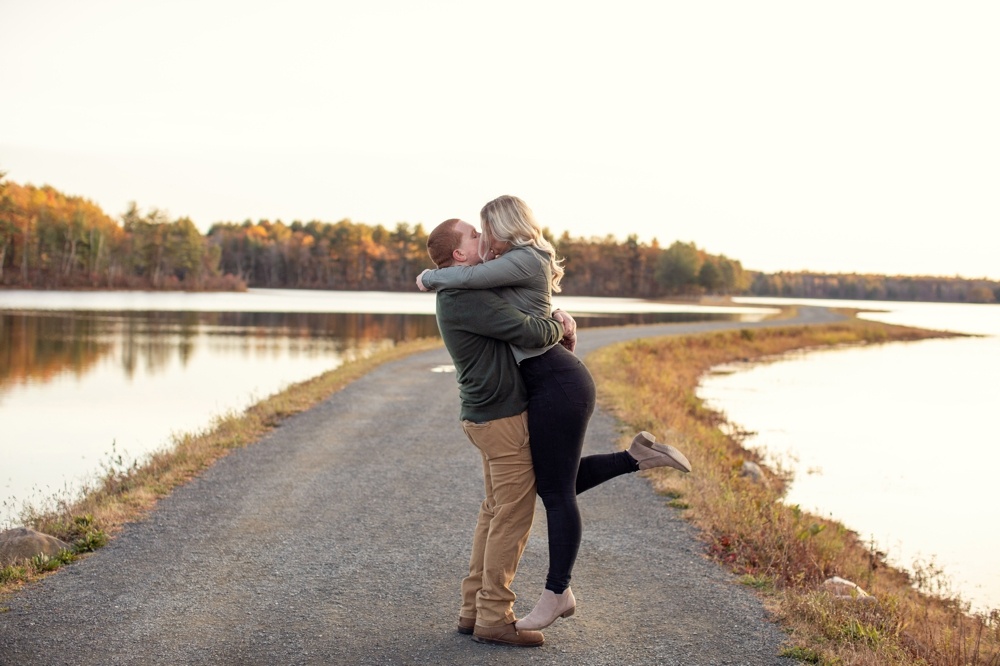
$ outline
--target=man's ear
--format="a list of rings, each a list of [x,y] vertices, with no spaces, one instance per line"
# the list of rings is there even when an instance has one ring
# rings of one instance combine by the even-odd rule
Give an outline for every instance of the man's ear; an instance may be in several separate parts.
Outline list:
[[[457,262],[461,262],[465,261],[467,257],[464,252],[461,248],[456,248],[452,253],[452,258]]]

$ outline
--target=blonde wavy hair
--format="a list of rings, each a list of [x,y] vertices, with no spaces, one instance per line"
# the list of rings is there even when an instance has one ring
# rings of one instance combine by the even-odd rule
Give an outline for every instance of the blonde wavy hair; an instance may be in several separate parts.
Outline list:
[[[503,195],[487,203],[481,210],[482,242],[486,242],[491,238],[508,243],[516,247],[531,246],[547,254],[550,262],[552,292],[561,292],[560,282],[565,272],[561,265],[562,260],[556,258],[555,249],[549,241],[544,238],[541,227],[537,222],[530,207],[520,198],[510,195]],[[484,255],[484,249],[481,245],[480,252]]]

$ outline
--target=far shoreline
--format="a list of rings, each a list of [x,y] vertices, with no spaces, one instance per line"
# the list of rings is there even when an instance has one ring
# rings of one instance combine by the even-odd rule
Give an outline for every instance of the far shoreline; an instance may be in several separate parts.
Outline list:
[[[226,287],[156,287],[152,286],[118,287],[107,287],[82,285],[68,286],[26,286],[0,283],[0,291],[91,293],[174,293],[211,294],[244,293],[251,290],[281,290],[305,292],[358,293],[368,292],[387,293],[413,293],[408,289],[390,289],[351,288],[334,289],[322,287],[274,287],[250,286],[233,276],[228,275],[242,284]],[[846,300],[860,302],[870,301],[877,303],[913,303],[975,305],[1000,305],[1000,301],[988,302],[974,302],[966,300],[939,300],[888,298],[872,298],[837,296],[765,295],[747,293],[718,295],[710,294],[679,295],[650,298],[613,295],[595,295],[564,292],[561,297],[605,299],[635,299],[651,303],[727,307],[741,307],[739,303],[734,303],[733,298],[755,298],[785,300],[813,300],[834,302]],[[882,310],[869,310],[877,312]]]

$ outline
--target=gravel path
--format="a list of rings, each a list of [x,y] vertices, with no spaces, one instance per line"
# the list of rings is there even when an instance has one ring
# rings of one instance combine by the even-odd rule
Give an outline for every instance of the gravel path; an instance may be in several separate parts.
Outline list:
[[[479,456],[460,431],[455,374],[433,370],[451,362],[445,350],[436,350],[384,365],[307,412],[295,416],[254,445],[234,452],[162,501],[146,519],[131,525],[107,547],[16,594],[0,612],[0,665],[186,665],[383,664],[762,665],[795,663],[777,656],[784,634],[768,621],[759,600],[706,558],[693,530],[638,474],[617,478],[580,497],[586,530],[572,585],[579,603],[577,614],[545,630],[546,644],[538,649],[485,646],[455,632],[461,579],[466,571],[472,531],[482,494]],[[547,559],[544,514],[539,501],[535,526],[515,584],[517,615],[526,614],[542,589]],[[642,337],[766,324],[707,323],[582,330],[581,355],[613,341]],[[588,433],[587,453],[610,451],[621,430],[610,416],[598,409]],[[818,322],[835,316],[822,310],[803,310],[802,320]]]

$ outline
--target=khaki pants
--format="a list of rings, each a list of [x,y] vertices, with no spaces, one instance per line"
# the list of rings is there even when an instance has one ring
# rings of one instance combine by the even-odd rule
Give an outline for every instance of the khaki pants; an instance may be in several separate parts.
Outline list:
[[[528,437],[527,411],[518,415],[482,423],[463,421],[463,428],[467,436],[481,452],[486,495],[480,509],[474,536],[469,575],[462,583],[462,604],[460,616],[476,619],[477,624],[485,627],[500,626],[516,621],[512,609],[515,596],[511,588],[519,561],[527,542],[534,514],[536,488]]]

